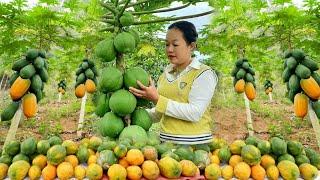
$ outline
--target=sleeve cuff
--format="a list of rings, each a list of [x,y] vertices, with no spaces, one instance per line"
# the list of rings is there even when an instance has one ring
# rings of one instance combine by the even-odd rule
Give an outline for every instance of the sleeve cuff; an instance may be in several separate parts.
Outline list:
[[[167,106],[169,99],[163,96],[159,96],[158,103],[157,101],[156,107],[156,111],[161,113],[165,113],[167,108]]]

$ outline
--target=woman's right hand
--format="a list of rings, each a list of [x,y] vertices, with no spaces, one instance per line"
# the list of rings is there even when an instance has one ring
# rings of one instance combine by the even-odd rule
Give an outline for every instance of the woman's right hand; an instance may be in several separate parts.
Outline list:
[[[150,76],[149,81],[150,85],[148,86],[143,85],[140,81],[137,80],[137,84],[139,85],[140,89],[135,88],[133,87],[129,87],[129,91],[139,98],[143,98],[151,101],[156,104],[159,98],[159,95],[154,83],[154,82]]]

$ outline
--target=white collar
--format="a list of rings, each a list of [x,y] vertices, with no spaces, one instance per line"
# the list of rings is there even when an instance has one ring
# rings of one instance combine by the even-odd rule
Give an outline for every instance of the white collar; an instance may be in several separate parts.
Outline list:
[[[201,63],[200,61],[195,58],[193,58],[191,62],[183,71],[188,70],[192,68],[196,69],[200,69]],[[170,72],[173,71],[173,64],[169,64],[165,69],[166,72]]]

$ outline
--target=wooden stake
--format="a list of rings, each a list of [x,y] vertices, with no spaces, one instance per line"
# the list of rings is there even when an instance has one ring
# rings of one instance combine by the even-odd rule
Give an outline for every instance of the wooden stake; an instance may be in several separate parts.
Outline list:
[[[79,121],[78,125],[77,134],[78,137],[82,137],[82,131],[84,119],[85,110],[85,106],[87,97],[87,93],[85,93],[85,95],[82,99],[80,114]]]
[[[268,93],[270,102],[273,102],[272,93],[273,92],[270,92]]]
[[[59,92],[58,99],[58,103],[60,103],[61,102],[61,98],[62,94],[63,93]]]
[[[252,120],[251,115],[251,113],[249,101],[245,94],[246,93],[242,93],[244,94],[245,106],[246,110],[247,122],[247,127],[249,134],[249,136],[253,136],[254,132]]]
[[[309,118],[310,118],[312,124],[316,137],[319,149],[320,147],[320,127],[318,119],[312,107],[311,102],[309,102],[308,107]]]
[[[3,147],[8,143],[16,138],[15,137],[22,115],[22,109],[20,104],[19,108],[15,114],[12,120],[11,121],[10,129],[9,130]]]

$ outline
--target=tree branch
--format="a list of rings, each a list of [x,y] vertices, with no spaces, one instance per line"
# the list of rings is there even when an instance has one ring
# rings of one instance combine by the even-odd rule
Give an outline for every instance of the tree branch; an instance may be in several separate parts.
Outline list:
[[[101,21],[112,25],[115,25],[115,21],[113,20],[106,19],[102,19]]]
[[[121,9],[118,15],[118,18],[120,18],[127,7],[130,1],[131,0],[126,0],[126,1],[124,5]]]
[[[109,19],[114,19],[114,16],[112,15],[106,14],[102,16],[102,18]]]
[[[145,3],[151,1],[149,0],[145,0],[131,4],[128,5],[127,8],[129,7],[133,7],[133,6]]]
[[[171,8],[157,10],[149,11],[134,12],[131,14],[136,15],[148,14],[155,13],[165,12],[172,11],[182,9],[187,7],[192,4],[191,3],[191,2],[188,3],[182,6]]]
[[[210,14],[214,12],[212,9],[211,11],[209,11],[202,13],[192,15],[184,16],[176,17],[166,18],[162,18],[148,21],[134,22],[133,25],[147,24],[154,23],[158,23],[160,22],[171,21],[185,19],[193,18],[202,16]]]
[[[114,4],[116,8],[118,6],[119,0],[115,0]]]
[[[113,32],[114,31],[114,27],[109,27],[99,30],[101,32],[108,31]]]
[[[117,14],[117,10],[116,9],[109,6],[108,4],[101,2],[100,4],[104,7],[110,11],[115,15]]]

